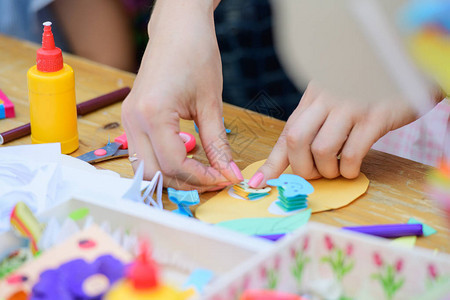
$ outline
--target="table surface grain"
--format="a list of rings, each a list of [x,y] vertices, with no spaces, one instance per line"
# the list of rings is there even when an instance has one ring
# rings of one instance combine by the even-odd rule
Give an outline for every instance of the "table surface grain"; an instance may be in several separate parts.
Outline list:
[[[423,190],[426,183],[425,176],[430,168],[425,165],[380,152],[371,150],[363,162],[362,170],[370,180],[368,191],[355,202],[343,208],[311,215],[311,220],[337,226],[350,226],[374,224],[405,223],[412,216],[437,229],[438,233],[431,236],[418,238],[416,245],[445,252],[450,252],[450,231],[445,221],[443,211],[439,209]],[[232,130],[229,138],[235,160],[241,169],[256,161],[267,158],[284,126],[284,122],[224,103],[224,115],[226,126]],[[0,87],[15,104],[16,118],[0,120],[0,133],[29,122],[29,110],[26,73],[29,67],[35,64],[35,52],[37,45],[0,35]],[[75,70],[77,103],[82,102],[125,86],[132,86],[135,75],[112,68],[68,54],[64,54],[64,60]],[[119,103],[78,118],[80,144],[80,148],[70,155],[77,156],[105,145],[109,137],[113,138],[124,132],[121,123],[121,104]],[[96,164],[98,168],[108,169],[118,172],[124,177],[133,177],[133,171],[127,159],[122,158]],[[181,131],[190,132],[198,138],[192,122],[181,120]],[[3,146],[31,144],[31,137],[25,137]],[[204,153],[198,145],[194,151],[194,158],[206,162]],[[215,195],[215,193],[201,194],[201,200],[205,201]],[[165,195],[165,204],[169,209],[174,208]]]

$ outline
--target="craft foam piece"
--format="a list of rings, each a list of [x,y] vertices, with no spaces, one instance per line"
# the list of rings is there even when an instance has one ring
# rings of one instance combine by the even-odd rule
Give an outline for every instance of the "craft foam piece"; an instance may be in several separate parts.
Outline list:
[[[304,179],[299,176],[291,174],[283,174],[277,179],[271,179],[267,181],[268,185],[276,186],[282,188],[283,193],[285,197],[294,197],[300,195],[307,195],[313,193],[314,189],[311,184]]]
[[[81,208],[76,210],[75,210],[70,213],[69,216],[72,220],[76,221],[84,219],[85,217],[89,215],[90,212],[88,208]]]
[[[0,98],[0,119],[2,119],[6,118],[4,103]]]
[[[10,101],[8,97],[3,93],[1,89],[0,90],[0,99],[3,103],[2,104],[4,110],[4,114],[6,118],[14,118],[15,116],[14,104]],[[1,115],[0,117],[1,119]]]
[[[248,201],[236,198],[229,194],[230,186],[198,207],[195,212],[195,216],[202,221],[209,223],[218,223],[224,221],[245,218],[257,218],[280,217],[280,215],[273,214],[268,210],[270,206],[278,197],[278,191],[274,189],[270,191],[269,195],[257,201]],[[340,208],[349,204],[365,193],[370,182],[362,172],[356,179],[347,179],[340,177],[333,179],[323,179],[311,180],[310,183],[314,188],[314,192],[308,196],[308,201],[309,207],[313,213]],[[266,160],[262,160],[250,165],[242,171],[244,178],[250,178]],[[290,166],[283,174],[293,174]]]
[[[178,209],[173,212],[178,213],[186,216],[193,217],[193,215],[191,211],[190,210],[189,206],[197,204],[201,201],[200,200],[197,190],[186,191],[182,191],[176,190],[172,188],[168,188],[168,194],[169,200],[178,206]]]
[[[414,218],[410,218],[407,223],[410,224],[421,224],[423,228],[423,236],[429,236],[433,234],[437,233],[437,230],[430,226]]]
[[[285,217],[271,218],[245,218],[234,220],[220,222],[215,225],[226,228],[235,231],[240,232],[244,234],[251,235],[264,235],[281,234],[291,232],[307,223],[311,215],[311,210],[309,209],[290,216]]]

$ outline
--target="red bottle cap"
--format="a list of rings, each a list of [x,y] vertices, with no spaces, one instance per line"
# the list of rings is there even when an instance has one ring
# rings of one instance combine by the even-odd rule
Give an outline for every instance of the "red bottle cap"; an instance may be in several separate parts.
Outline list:
[[[37,50],[37,57],[36,61],[38,70],[44,72],[54,72],[63,69],[63,61],[62,52],[60,48],[55,47],[55,44],[53,34],[51,30],[51,22],[48,21],[43,23],[44,27],[43,35],[42,40],[42,48]]]
[[[126,276],[131,282],[133,286],[136,290],[142,290],[154,288],[158,286],[158,268],[155,261],[149,257],[148,246],[146,242],[141,242],[140,252],[138,256],[131,266],[128,268]]]

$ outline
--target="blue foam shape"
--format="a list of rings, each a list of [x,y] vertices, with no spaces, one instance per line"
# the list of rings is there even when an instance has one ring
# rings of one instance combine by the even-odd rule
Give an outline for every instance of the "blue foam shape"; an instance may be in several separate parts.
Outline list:
[[[4,104],[0,104],[0,119],[2,119],[6,118],[6,116]]]
[[[293,197],[299,195],[307,195],[313,193],[314,189],[310,183],[301,177],[296,175],[290,174],[283,174],[277,179],[271,179],[267,181],[267,184],[273,186],[281,187],[284,189],[283,194],[286,197]]]
[[[185,191],[180,190],[176,190],[172,188],[168,188],[168,194],[169,200],[178,205],[178,204],[189,205],[194,205],[199,203],[200,202],[199,195],[197,190]]]
[[[194,205],[200,203],[199,195],[197,190],[186,191],[182,191],[176,190],[172,188],[168,188],[168,194],[169,200],[178,206],[178,209],[174,210],[173,212],[190,217],[194,217],[191,211],[190,210],[189,206]]]
[[[189,217],[193,217],[193,215],[189,208],[188,208],[184,206],[180,205],[178,208],[178,209],[172,211],[175,213],[185,216]]]
[[[211,281],[214,276],[214,274],[211,270],[198,268],[193,271],[190,275],[187,280],[183,285],[183,289],[186,289],[190,287],[194,287],[200,294],[202,293],[205,286]]]

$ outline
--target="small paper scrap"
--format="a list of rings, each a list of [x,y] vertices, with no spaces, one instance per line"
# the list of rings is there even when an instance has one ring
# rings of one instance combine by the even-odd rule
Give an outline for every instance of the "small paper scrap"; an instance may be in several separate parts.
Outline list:
[[[222,227],[245,234],[250,235],[264,235],[279,234],[291,232],[304,225],[307,223],[311,215],[311,208],[293,215],[285,217],[265,218],[246,218],[227,221],[217,223],[216,225]]]
[[[169,200],[178,206],[178,209],[174,210],[173,212],[190,217],[193,217],[193,215],[189,207],[189,206],[194,205],[200,203],[200,199],[197,190],[185,191],[179,191],[172,188],[168,188],[168,194]]]

